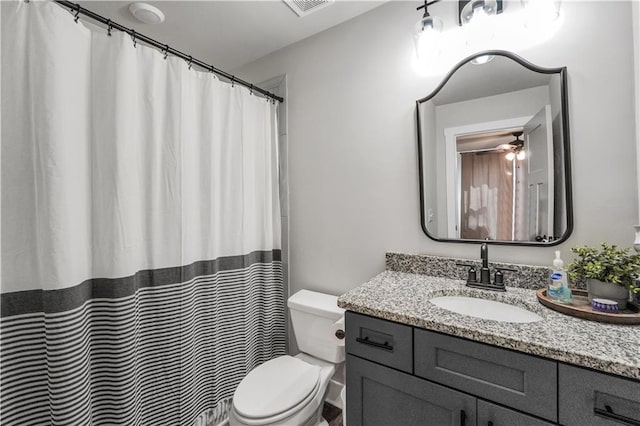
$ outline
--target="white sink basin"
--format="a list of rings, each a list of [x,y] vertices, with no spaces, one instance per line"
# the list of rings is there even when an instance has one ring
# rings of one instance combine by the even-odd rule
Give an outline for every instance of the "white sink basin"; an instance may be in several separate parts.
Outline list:
[[[529,323],[542,320],[543,318],[535,313],[519,307],[505,303],[489,300],[472,297],[460,296],[443,296],[430,299],[430,302],[441,308],[461,314],[479,318],[502,322],[517,323]]]

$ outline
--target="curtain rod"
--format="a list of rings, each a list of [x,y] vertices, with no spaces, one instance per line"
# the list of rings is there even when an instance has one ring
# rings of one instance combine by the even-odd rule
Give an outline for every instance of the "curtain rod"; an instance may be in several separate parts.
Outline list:
[[[136,31],[123,26],[90,10],[84,8],[77,4],[70,1],[60,0],[53,0],[57,3],[68,8],[75,13],[76,22],[80,14],[84,15],[107,26],[110,35],[111,29],[116,29],[124,32],[128,34],[136,41],[140,41],[159,49],[166,55],[170,54],[186,61],[191,65],[196,65],[211,72],[228,79],[232,85],[236,83],[248,88],[253,92],[257,92],[275,101],[284,102],[283,98],[256,86],[231,74],[217,68],[182,52]]]

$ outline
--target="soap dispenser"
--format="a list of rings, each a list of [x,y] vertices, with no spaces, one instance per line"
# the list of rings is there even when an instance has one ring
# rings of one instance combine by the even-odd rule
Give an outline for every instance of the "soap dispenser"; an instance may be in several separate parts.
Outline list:
[[[568,286],[568,282],[566,272],[564,268],[564,263],[560,256],[560,252],[558,249],[555,253],[555,258],[553,261],[553,269],[547,291],[548,297],[555,301],[566,304],[571,303],[571,291]]]

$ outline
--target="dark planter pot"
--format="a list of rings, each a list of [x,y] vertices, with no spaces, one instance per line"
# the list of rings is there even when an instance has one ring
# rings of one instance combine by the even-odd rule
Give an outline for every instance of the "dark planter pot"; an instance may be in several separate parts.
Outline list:
[[[595,298],[612,300],[618,303],[618,307],[621,311],[626,308],[629,297],[629,290],[625,287],[617,284],[590,279],[587,282],[588,298],[590,303]]]

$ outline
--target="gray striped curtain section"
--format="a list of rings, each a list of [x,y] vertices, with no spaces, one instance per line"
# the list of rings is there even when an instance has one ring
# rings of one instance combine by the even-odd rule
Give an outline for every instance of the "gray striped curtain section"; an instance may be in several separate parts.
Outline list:
[[[285,352],[284,299],[279,251],[264,252],[158,271],[145,271],[132,277],[110,280],[92,280],[70,289],[75,295],[52,292],[2,294],[2,320],[2,425],[191,425],[199,414],[231,395],[242,378],[254,367]],[[35,298],[43,308],[28,313]],[[69,306],[70,299],[79,302],[76,306]]]

